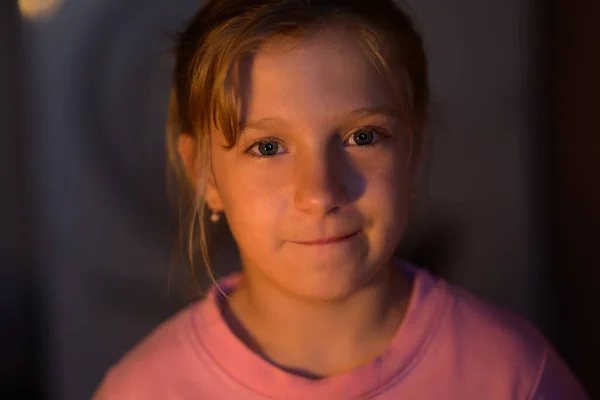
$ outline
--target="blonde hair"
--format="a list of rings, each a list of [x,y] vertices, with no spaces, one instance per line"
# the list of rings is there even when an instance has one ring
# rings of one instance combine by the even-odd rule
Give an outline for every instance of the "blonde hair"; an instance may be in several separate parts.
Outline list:
[[[275,37],[288,36],[301,38],[308,33],[332,26],[346,26],[354,32],[380,74],[386,78],[398,96],[401,111],[412,127],[413,154],[419,154],[422,148],[424,125],[427,119],[428,89],[427,62],[421,38],[414,28],[410,16],[390,0],[210,0],[188,23],[176,39],[174,71],[167,126],[167,145],[170,163],[178,184],[178,197],[184,213],[180,214],[185,229],[180,229],[180,239],[185,243],[193,277],[197,283],[196,271],[193,267],[194,252],[198,244],[209,275],[215,281],[210,265],[205,224],[206,216],[206,204],[203,196],[210,167],[210,130],[216,128],[223,132],[229,149],[234,147],[238,139],[242,101],[239,91],[239,70],[241,62],[255,53],[262,44]],[[198,176],[195,188],[187,178],[182,161],[177,152],[177,140],[182,133],[193,137],[197,146]]]

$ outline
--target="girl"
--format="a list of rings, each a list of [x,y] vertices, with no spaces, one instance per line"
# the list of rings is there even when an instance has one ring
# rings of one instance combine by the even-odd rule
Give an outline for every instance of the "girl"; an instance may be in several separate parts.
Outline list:
[[[408,16],[388,0],[212,0],[197,14],[178,38],[168,139],[185,178],[195,211],[192,224],[199,229],[201,247],[208,266],[204,224],[206,211],[214,223],[225,217],[239,248],[243,272],[218,282],[208,296],[167,321],[109,371],[95,398],[112,399],[286,399],[586,399],[581,387],[552,347],[524,320],[490,306],[418,268],[392,257],[405,229],[416,172],[421,161],[428,100],[427,65],[423,45]]]

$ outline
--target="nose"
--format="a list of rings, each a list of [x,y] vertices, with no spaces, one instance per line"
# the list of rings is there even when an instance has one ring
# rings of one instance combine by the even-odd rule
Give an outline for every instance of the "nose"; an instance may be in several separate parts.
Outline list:
[[[298,210],[309,214],[320,215],[325,215],[334,211],[349,201],[349,191],[346,174],[345,173],[344,160],[337,151],[323,151],[317,154],[299,159],[296,168],[296,181],[294,197],[294,201],[295,205]]]

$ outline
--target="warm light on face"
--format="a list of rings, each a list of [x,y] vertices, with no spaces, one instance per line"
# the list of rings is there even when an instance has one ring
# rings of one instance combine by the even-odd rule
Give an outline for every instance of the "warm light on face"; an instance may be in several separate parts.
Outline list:
[[[387,266],[403,234],[407,220],[411,177],[411,170],[407,167],[408,131],[395,106],[395,98],[386,79],[380,75],[358,39],[351,30],[341,27],[324,31],[293,44],[275,39],[263,46],[249,63],[242,94],[245,98],[244,130],[234,150],[226,150],[223,133],[214,131],[210,154],[215,181],[208,186],[207,199],[212,208],[223,210],[238,247],[247,279],[255,279],[254,284],[272,285],[304,299],[332,300],[347,297]]]
[[[18,2],[20,11],[23,17],[30,19],[42,19],[50,17],[58,10],[65,0],[19,0]]]

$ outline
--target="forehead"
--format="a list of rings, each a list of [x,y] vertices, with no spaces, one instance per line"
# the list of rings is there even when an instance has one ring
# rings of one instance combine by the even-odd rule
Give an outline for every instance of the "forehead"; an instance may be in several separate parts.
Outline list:
[[[250,59],[242,66],[241,91],[243,107],[242,120],[252,120],[268,117],[274,117],[295,123],[320,121],[333,118],[359,108],[368,107],[382,107],[393,108],[393,96],[386,81],[378,72],[357,36],[346,29],[339,28],[320,31],[302,38],[277,38],[269,41]]]

